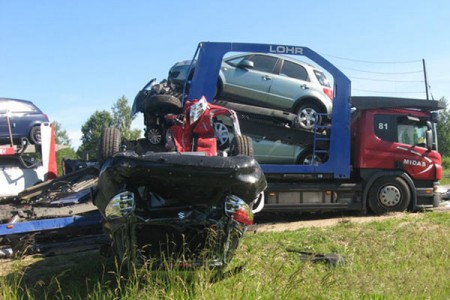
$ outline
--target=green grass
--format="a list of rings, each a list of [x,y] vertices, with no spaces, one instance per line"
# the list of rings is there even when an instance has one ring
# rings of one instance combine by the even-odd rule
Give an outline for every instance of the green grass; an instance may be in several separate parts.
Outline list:
[[[96,254],[76,255],[68,261],[66,256],[41,259],[26,266],[18,259],[16,270],[0,279],[0,299],[237,299],[450,299],[450,214],[445,212],[432,212],[412,216],[407,213],[404,217],[362,224],[343,222],[334,227],[300,229],[296,231],[280,233],[247,233],[232,263],[227,269],[229,273],[219,280],[209,270],[201,270],[187,274],[174,272],[153,273],[143,270],[126,279],[120,276],[112,260],[103,258]],[[296,253],[288,252],[287,249],[324,253],[335,252],[345,259],[344,263],[335,267],[320,263],[303,262]],[[235,272],[239,267],[243,267],[241,272]]]
[[[440,184],[443,185],[450,185],[450,168],[446,169],[444,169],[443,172],[443,177],[440,181]]]

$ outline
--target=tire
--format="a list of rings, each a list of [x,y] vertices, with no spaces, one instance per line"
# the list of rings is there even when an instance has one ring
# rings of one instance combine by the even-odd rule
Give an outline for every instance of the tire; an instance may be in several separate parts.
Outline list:
[[[127,275],[131,274],[131,272],[136,266],[136,249],[133,245],[132,238],[130,235],[127,227],[123,227],[114,232],[113,245],[114,245],[113,249],[119,264],[122,275]]]
[[[397,176],[386,176],[378,179],[373,183],[369,190],[368,199],[368,205],[374,214],[382,214],[388,212],[398,212],[405,211],[408,207],[411,200],[411,192],[408,185],[405,180]]]
[[[230,156],[244,155],[253,157],[254,154],[252,141],[250,137],[243,135],[239,136],[237,136],[231,141],[230,146]]]
[[[327,160],[327,155],[323,153],[319,153],[314,156],[313,153],[313,149],[309,148],[307,148],[301,152],[298,157],[296,163],[302,165],[317,165],[321,164]]]
[[[178,114],[182,112],[182,107],[181,100],[174,96],[170,95],[155,95],[145,99],[144,107],[144,114],[148,114],[158,116],[156,115],[162,116],[169,113]]]
[[[297,116],[296,119],[296,126],[307,130],[313,130],[316,124],[321,126],[322,122],[322,118],[320,114],[321,111],[316,104],[308,103],[309,104],[304,104],[299,107],[296,111]]]
[[[41,132],[41,130],[40,125],[35,125],[31,128],[30,133],[30,139],[32,143],[36,145],[40,145],[42,141]]]
[[[120,152],[121,137],[121,133],[119,129],[115,128],[104,128],[101,135],[100,146],[99,161],[101,164],[116,153]]]
[[[146,133],[146,137],[150,144],[154,145],[158,145],[163,144],[164,140],[163,137],[164,131],[162,126],[158,126],[160,127],[155,127],[147,128]]]

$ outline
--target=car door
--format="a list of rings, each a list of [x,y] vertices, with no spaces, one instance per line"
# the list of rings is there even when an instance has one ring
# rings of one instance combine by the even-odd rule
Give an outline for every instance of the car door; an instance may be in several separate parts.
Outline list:
[[[287,60],[283,60],[279,73],[272,76],[272,82],[268,96],[268,102],[272,103],[281,109],[291,110],[293,105],[296,100],[310,93],[311,85],[306,68],[299,64]]]
[[[253,63],[253,67],[240,67],[239,63],[234,66],[222,68],[222,71],[226,79],[224,83],[223,90],[224,94],[232,98],[240,100],[244,102],[259,106],[267,106],[268,95],[272,82],[272,78],[278,58],[271,56],[255,54],[256,55],[247,56],[243,57],[243,60],[248,60]]]

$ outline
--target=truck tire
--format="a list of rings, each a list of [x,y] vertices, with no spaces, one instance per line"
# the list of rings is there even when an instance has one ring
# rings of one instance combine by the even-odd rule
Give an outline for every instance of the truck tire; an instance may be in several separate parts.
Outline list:
[[[411,192],[406,182],[401,178],[397,176],[386,176],[378,179],[373,183],[369,190],[368,197],[368,205],[374,214],[382,214],[388,212],[398,212],[405,211],[408,207],[411,200]]]
[[[300,105],[298,109],[296,111],[297,117],[295,123],[296,127],[299,127],[308,130],[313,130],[316,124],[321,126],[322,122],[322,118],[320,114],[320,110],[315,103],[308,103],[306,104]]]
[[[100,144],[99,162],[101,164],[116,153],[120,151],[121,137],[121,133],[119,129],[115,128],[104,128],[101,135]]]
[[[253,157],[254,154],[252,141],[250,137],[243,135],[239,136],[237,136],[231,141],[230,146],[230,156],[244,155]]]

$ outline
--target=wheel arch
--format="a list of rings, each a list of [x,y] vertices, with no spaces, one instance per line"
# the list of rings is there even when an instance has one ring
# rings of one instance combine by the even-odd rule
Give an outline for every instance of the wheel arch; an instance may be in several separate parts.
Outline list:
[[[320,99],[314,97],[309,96],[301,98],[300,98],[296,100],[293,106],[292,112],[296,114],[300,107],[306,104],[313,104],[317,106],[321,110],[320,113],[327,113],[327,108],[321,100],[320,102]]]
[[[365,174],[365,176],[362,176],[366,184],[364,184],[362,202],[364,210],[367,210],[369,190],[377,179],[384,177],[391,176],[396,176],[402,178],[406,183],[410,191],[411,195],[410,203],[408,207],[410,209],[415,207],[417,203],[417,195],[415,185],[411,177],[406,173],[402,171],[398,170],[385,170],[383,171],[376,171],[369,174]]]

